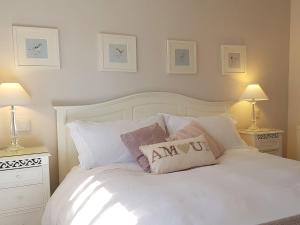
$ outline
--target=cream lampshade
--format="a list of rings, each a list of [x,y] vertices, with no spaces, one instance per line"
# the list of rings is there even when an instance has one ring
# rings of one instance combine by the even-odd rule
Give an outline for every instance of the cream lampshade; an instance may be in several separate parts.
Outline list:
[[[16,113],[15,106],[19,106],[28,104],[30,101],[30,97],[26,91],[24,89],[19,83],[1,83],[0,86],[0,106],[10,106],[11,108],[11,127],[11,144],[9,148],[7,149],[12,150],[17,150],[21,148],[22,148],[18,143],[18,136],[16,128]]]
[[[248,85],[243,93],[240,98],[240,100],[243,100],[251,102],[252,106],[252,123],[250,127],[247,129],[252,130],[256,130],[258,129],[257,124],[255,106],[256,106],[256,102],[259,101],[269,100],[269,98],[268,97],[259,84],[251,84],[249,85]]]

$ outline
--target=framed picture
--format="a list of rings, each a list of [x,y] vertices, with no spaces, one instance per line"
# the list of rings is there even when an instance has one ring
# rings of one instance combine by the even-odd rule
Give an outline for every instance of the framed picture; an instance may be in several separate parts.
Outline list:
[[[192,41],[183,41],[171,40],[167,40],[167,72],[170,74],[193,74],[197,73],[197,49],[196,42]]]
[[[137,72],[136,44],[136,37],[134,36],[121,35],[109,34],[100,33],[98,36],[99,54],[99,71],[111,71],[132,72]]]
[[[58,29],[48,28],[29,27],[21,26],[13,26],[13,36],[14,46],[15,62],[17,67],[26,67],[48,69],[60,69],[59,43],[58,38]]]
[[[246,72],[247,61],[246,52],[246,46],[234,45],[223,45],[221,47],[222,67],[222,71],[223,75],[241,74],[245,74]]]

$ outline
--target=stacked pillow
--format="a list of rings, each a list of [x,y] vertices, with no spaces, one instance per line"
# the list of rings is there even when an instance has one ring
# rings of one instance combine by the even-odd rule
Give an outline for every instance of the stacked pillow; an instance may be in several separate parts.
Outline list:
[[[164,118],[165,123],[168,131],[171,136],[179,130],[187,126],[190,122],[194,121],[200,125],[215,141],[221,145],[224,149],[239,148],[247,146],[245,142],[241,138],[236,129],[234,120],[226,114],[224,114],[213,116],[205,116],[196,118],[192,117],[186,117],[178,116],[167,114],[161,114]]]
[[[78,152],[78,156],[81,168],[88,169],[113,163],[119,163],[134,162],[135,160],[122,141],[120,137],[123,134],[129,132],[157,123],[166,134],[164,119],[162,115],[157,115],[141,120],[123,120],[108,122],[103,122],[75,121],[67,124],[72,139]]]
[[[133,121],[129,121],[125,120],[100,123],[92,122],[76,121],[68,124],[71,136],[74,142],[79,155],[80,164],[82,168],[88,169],[112,163],[123,163],[136,161],[146,172],[159,173],[166,173],[201,166],[215,164],[215,159],[221,156],[226,149],[247,146],[240,137],[236,130],[235,125],[231,118],[225,115],[202,117],[197,118],[189,117],[183,117],[166,114],[160,114],[143,120]]]

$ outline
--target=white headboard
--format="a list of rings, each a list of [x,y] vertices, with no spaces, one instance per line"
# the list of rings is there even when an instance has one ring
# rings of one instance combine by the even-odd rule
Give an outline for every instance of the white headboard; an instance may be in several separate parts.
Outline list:
[[[57,114],[57,126],[58,148],[59,176],[60,183],[72,167],[78,164],[77,152],[65,126],[66,123],[76,120],[103,121],[110,121],[124,119],[128,119],[130,120],[144,118],[148,116],[153,115],[159,112],[185,116],[192,116],[211,115],[223,113],[228,111],[229,104],[225,102],[211,102],[203,101],[177,94],[164,92],[149,92],[132,95],[98,104],[77,106],[61,106],[55,107]]]

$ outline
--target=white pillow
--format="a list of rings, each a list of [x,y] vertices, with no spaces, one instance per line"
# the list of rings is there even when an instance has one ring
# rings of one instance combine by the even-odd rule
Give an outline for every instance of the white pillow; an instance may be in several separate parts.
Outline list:
[[[160,143],[151,145],[144,146],[140,146],[140,149],[148,159],[151,168],[151,172],[158,174],[173,172],[187,169],[202,166],[210,165],[216,163],[215,157],[210,149],[207,141],[203,135],[199,136],[199,137],[180,140]]]
[[[186,126],[193,120],[197,122],[207,132],[220,144],[226,149],[246,147],[247,145],[241,138],[239,134],[236,129],[234,120],[226,114],[222,114],[214,116],[204,116],[196,118],[192,117],[186,117],[178,116],[167,114],[159,114],[164,116],[166,126],[170,136]]]
[[[81,168],[90,169],[99,166],[114,163],[133,162],[135,161],[120,138],[120,135],[137,129],[157,123],[165,130],[164,120],[161,114],[141,120],[122,120],[110,122],[103,122],[75,121],[67,124],[72,138],[78,152],[78,156]]]

